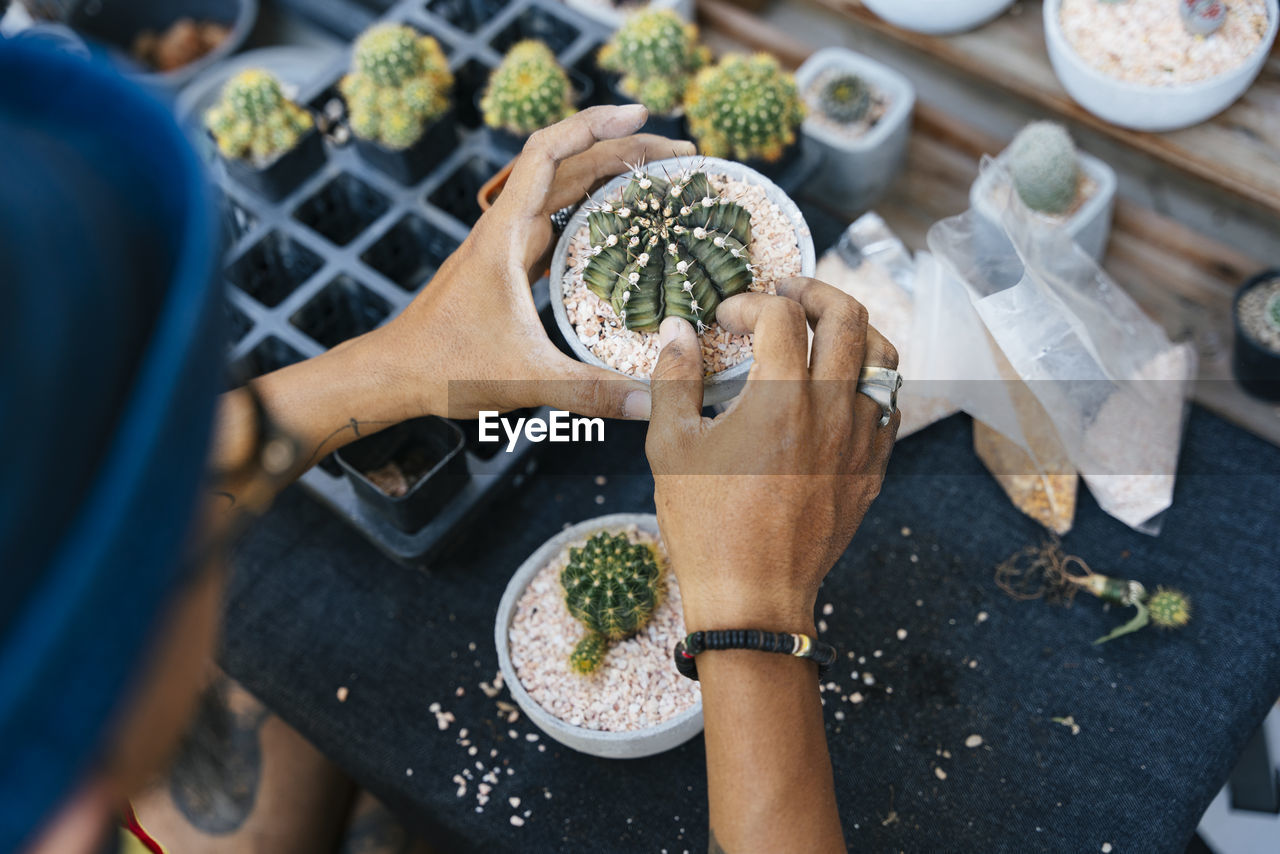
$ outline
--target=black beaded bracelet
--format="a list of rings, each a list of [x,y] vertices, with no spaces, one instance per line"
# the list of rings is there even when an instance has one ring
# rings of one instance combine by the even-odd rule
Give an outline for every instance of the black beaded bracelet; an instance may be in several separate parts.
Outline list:
[[[673,656],[677,670],[688,679],[698,680],[695,656],[707,650],[722,650],[737,649],[784,654],[814,660],[818,665],[820,678],[824,676],[837,657],[835,647],[803,634],[749,630],[716,630],[692,632],[676,645]]]

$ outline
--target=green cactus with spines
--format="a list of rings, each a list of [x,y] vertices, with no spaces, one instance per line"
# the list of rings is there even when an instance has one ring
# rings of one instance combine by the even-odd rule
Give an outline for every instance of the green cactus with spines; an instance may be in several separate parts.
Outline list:
[[[1184,26],[1189,33],[1200,36],[1208,36],[1217,31],[1224,24],[1227,13],[1227,7],[1223,0],[1179,0],[1180,12]]]
[[[1159,586],[1154,594],[1149,597],[1146,604],[1152,623],[1161,628],[1179,628],[1184,626],[1190,621],[1191,615],[1190,599],[1183,593],[1175,589]]]
[[[1269,301],[1265,315],[1269,323],[1273,329],[1280,331],[1280,294],[1276,294]]]
[[[863,120],[870,110],[872,99],[870,87],[860,76],[850,73],[842,73],[833,76],[825,82],[818,94],[818,105],[823,114],[835,122],[842,124],[851,124]]]
[[[777,161],[795,140],[797,130],[804,117],[804,106],[799,96],[793,76],[783,70],[774,57],[762,52],[751,56],[729,55],[715,65],[700,70],[686,91],[685,106],[691,131],[703,154],[744,160],[759,159],[769,162]]]
[[[490,76],[480,104],[486,126],[523,136],[560,121],[575,112],[572,87],[568,76],[546,44],[535,40],[524,40],[513,45]]]
[[[416,143],[429,125],[448,111],[454,79],[440,45],[433,37],[420,34],[411,27],[397,24],[380,24],[369,29],[356,40],[350,72],[340,82],[339,88],[348,105],[351,129],[359,137],[378,142],[392,149],[404,149]]]
[[[620,202],[603,201],[588,208],[589,250],[583,276],[587,288],[610,304],[629,330],[655,331],[666,316],[682,317],[701,331],[714,320],[717,308],[723,300],[747,290],[755,275],[750,259],[751,215],[743,206],[718,196],[705,174],[689,168],[665,179],[656,177],[635,166],[629,173]]]
[[[1007,154],[1007,164],[1017,191],[1024,203],[1031,209],[1048,214],[1061,214],[1070,209],[1076,199],[1080,180],[1079,158],[1075,145],[1066,129],[1060,125],[1046,121],[1032,122],[1022,129],[1010,145]]]
[[[710,50],[699,45],[697,27],[686,23],[674,12],[668,9],[646,9],[629,15],[607,44],[599,51],[598,62],[601,68],[621,74],[620,90],[658,115],[671,115],[680,106],[692,75],[710,61]]]
[[[206,126],[215,138],[219,150],[225,157],[267,161],[293,148],[304,134],[314,127],[314,121],[308,112],[284,96],[279,81],[269,72],[259,69],[247,69],[231,77],[222,90],[220,101],[205,113]]]
[[[569,549],[569,560],[560,577],[569,613],[587,628],[587,634],[571,653],[570,665],[577,673],[588,674],[598,669],[612,643],[632,636],[647,626],[665,591],[660,565],[654,547],[640,543],[633,543],[625,533],[612,534],[602,531],[589,538],[584,546]]]

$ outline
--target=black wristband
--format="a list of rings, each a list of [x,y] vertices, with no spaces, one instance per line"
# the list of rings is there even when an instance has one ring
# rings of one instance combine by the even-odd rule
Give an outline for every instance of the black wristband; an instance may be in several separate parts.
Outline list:
[[[818,665],[820,679],[824,676],[837,657],[836,649],[831,645],[802,634],[747,629],[743,630],[717,630],[692,632],[676,645],[673,655],[677,670],[689,679],[698,680],[695,656],[705,651],[736,649],[776,653],[814,660]]]

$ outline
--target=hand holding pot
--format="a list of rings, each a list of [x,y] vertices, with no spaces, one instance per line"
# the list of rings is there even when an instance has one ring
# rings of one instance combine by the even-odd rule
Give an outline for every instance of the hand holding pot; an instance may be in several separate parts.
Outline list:
[[[419,412],[473,418],[480,409],[508,410],[526,406],[548,405],[591,416],[645,418],[650,408],[647,386],[605,369],[586,365],[561,354],[546,335],[533,304],[529,272],[551,245],[551,214],[578,199],[625,167],[622,163],[693,154],[693,145],[650,135],[630,135],[645,122],[647,113],[642,106],[593,107],[531,135],[501,196],[419,296],[381,333],[392,340],[407,387],[422,397]]]

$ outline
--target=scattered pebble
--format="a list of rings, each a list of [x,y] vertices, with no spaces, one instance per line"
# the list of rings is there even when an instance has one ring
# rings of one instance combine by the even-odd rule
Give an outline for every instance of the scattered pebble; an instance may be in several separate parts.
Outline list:
[[[834,611],[834,607],[832,603],[827,603],[823,605],[822,611],[823,615],[828,616],[832,615]]]
[[[835,720],[839,721],[843,721],[845,718],[845,712],[838,710],[834,714]]]
[[[947,780],[947,775],[945,770],[940,767],[935,767],[934,772],[935,776],[940,780]]]
[[[863,702],[864,696],[859,692],[855,692],[850,695],[850,701],[854,704],[859,704]]]
[[[602,505],[605,501],[605,496],[601,494],[597,494],[595,497],[595,503],[598,505]]]
[[[513,796],[508,799],[508,801],[512,809],[518,808],[521,802],[521,798]]]
[[[1112,844],[1108,842],[1104,842],[1101,846],[1100,850],[1105,854],[1109,854],[1112,852],[1113,848]]]
[[[342,686],[337,689],[336,695],[337,699],[340,703],[345,703],[349,695],[349,691],[346,686]]]
[[[607,482],[607,478],[603,475],[597,475],[594,480],[595,484],[598,486],[604,486]]]
[[[900,640],[905,640],[908,635],[907,630],[899,628],[896,633],[897,638]]]
[[[410,776],[410,778],[413,774],[413,769],[411,768],[406,768],[406,776]]]
[[[986,611],[982,611],[977,614],[976,619],[977,623],[983,623],[989,619],[989,615]]]
[[[909,537],[912,532],[910,528],[904,526],[901,530],[901,535],[904,537]]]
[[[824,633],[828,630],[828,626],[825,620],[819,619],[817,623],[817,628],[820,633]]]
[[[983,738],[977,734],[971,734],[966,739],[964,743],[967,748],[977,748],[983,744]]]
[[[513,826],[520,827],[524,825],[525,821],[521,816],[515,815],[510,816],[510,822]]]

